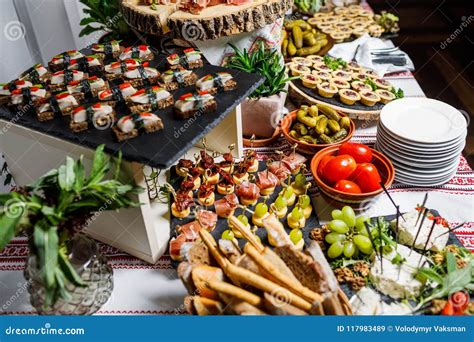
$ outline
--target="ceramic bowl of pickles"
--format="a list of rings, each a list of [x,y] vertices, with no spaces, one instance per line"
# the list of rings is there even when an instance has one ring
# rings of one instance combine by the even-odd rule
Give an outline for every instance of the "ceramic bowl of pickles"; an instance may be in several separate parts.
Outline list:
[[[349,117],[342,113],[336,111],[332,108],[323,104],[314,104],[312,105],[303,105],[298,109],[285,116],[281,122],[282,132],[290,144],[297,145],[297,150],[304,154],[313,154],[326,147],[336,145],[350,140],[355,130],[355,124]]]

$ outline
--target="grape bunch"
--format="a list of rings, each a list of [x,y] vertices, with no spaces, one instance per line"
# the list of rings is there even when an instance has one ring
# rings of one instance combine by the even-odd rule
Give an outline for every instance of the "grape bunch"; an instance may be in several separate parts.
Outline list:
[[[325,240],[330,246],[327,252],[328,257],[332,259],[338,258],[342,255],[345,258],[350,259],[357,256],[361,253],[369,255],[373,252],[373,247],[369,238],[365,222],[369,221],[369,218],[365,216],[360,216],[356,218],[354,211],[350,206],[345,206],[340,210],[333,210],[331,214],[333,219],[328,225],[331,231],[325,236]]]

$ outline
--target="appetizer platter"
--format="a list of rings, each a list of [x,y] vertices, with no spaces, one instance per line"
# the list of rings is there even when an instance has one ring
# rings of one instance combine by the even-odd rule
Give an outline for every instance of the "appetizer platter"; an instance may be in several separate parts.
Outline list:
[[[284,0],[255,0],[201,1],[179,0],[173,2],[161,0],[120,0],[121,11],[128,24],[139,31],[155,35],[162,35],[172,31],[175,37],[190,41],[197,40],[211,40],[226,36],[257,30],[282,18],[292,5],[292,1]]]
[[[308,192],[311,185],[306,179],[305,157],[294,152],[287,156],[282,156],[277,160],[258,161],[254,149],[248,149],[242,160],[233,160],[230,146],[230,151],[222,156],[211,155],[204,149],[195,155],[195,161],[183,158],[170,171],[171,211],[172,215],[171,224],[173,236],[170,242],[170,254],[173,260],[178,261],[186,259],[187,247],[194,242],[201,227],[206,227],[217,238],[231,239],[242,236],[237,230],[228,228],[228,218],[233,215],[262,240],[274,246],[276,242],[271,225],[277,225],[278,232],[287,235],[287,241],[293,241],[297,249],[301,250],[308,239],[309,228],[318,225]],[[270,222],[270,228],[264,221],[272,215],[275,215],[275,220]]]
[[[284,58],[288,61],[294,56],[303,57],[314,55],[324,55],[334,46],[334,40],[328,35],[322,32],[309,23],[311,22],[301,19],[293,20],[285,21],[284,28],[282,29],[281,50]]]
[[[450,228],[447,222],[434,210],[424,207],[426,200],[425,196],[425,203],[406,213],[371,218],[361,215],[357,217],[351,207],[346,206],[339,210],[332,211],[332,220],[327,224],[313,230],[310,235],[320,246],[328,259],[337,279],[344,291],[350,299],[354,315],[402,315],[439,314],[451,305],[451,296],[448,300],[446,295],[465,294],[473,284],[469,274],[474,262],[473,254],[464,248],[453,232],[463,225]],[[466,303],[456,309],[457,313],[472,312],[473,308]],[[444,278],[456,276],[462,277],[465,272],[465,276],[457,282],[446,283]],[[447,258],[453,263],[447,271]]]
[[[323,57],[319,56],[295,57],[287,64],[290,73],[294,76],[300,76],[300,79],[293,80],[289,84],[291,89],[308,102],[328,104],[335,109],[351,114],[365,113],[378,115],[385,104],[403,96],[403,90],[395,89],[391,83],[378,75],[375,71],[365,68],[352,61],[348,62],[341,59],[336,59],[327,55]]]
[[[167,55],[160,54],[148,45],[126,47],[117,42],[95,44],[89,49],[64,52],[52,58],[48,68],[36,65],[11,82],[1,85],[0,100],[3,105],[0,109],[0,118],[49,135],[91,148],[104,144],[107,152],[114,154],[121,150],[125,159],[160,168],[167,168],[213,128],[262,82],[261,76],[210,65],[204,61],[199,51],[192,48]]]
[[[384,12],[380,14],[375,14],[371,11],[359,5],[352,5],[345,7],[335,7],[333,11],[315,13],[312,18],[307,19],[309,23],[331,37],[337,43],[341,43],[347,41],[351,41],[365,34],[368,34],[373,37],[380,37],[388,34],[392,35],[397,33],[399,30],[398,22],[399,18],[393,14]]]

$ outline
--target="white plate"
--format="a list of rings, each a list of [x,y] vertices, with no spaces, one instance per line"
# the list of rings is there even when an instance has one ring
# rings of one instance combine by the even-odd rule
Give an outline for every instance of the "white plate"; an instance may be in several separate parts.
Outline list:
[[[395,181],[400,182],[407,184],[417,184],[436,185],[443,184],[447,182],[453,178],[455,176],[456,172],[455,171],[445,176],[438,178],[429,179],[425,179],[414,177],[407,177],[401,174],[395,175]]]
[[[426,182],[421,182],[418,180],[407,180],[400,178],[395,177],[395,181],[401,183],[408,185],[422,187],[433,187],[442,185],[447,183],[451,180],[452,176],[443,180]]]
[[[386,152],[390,154],[411,162],[419,164],[436,164],[450,161],[460,154],[464,148],[465,142],[454,150],[452,151],[447,151],[442,154],[436,155],[427,155],[422,152],[415,153],[406,151],[402,148],[398,148],[392,145],[386,141],[382,138],[379,138],[376,145]]]
[[[404,139],[418,143],[427,143],[427,144],[448,142],[455,139],[464,134],[467,127],[466,119],[463,114],[453,107],[443,102],[437,100],[426,98],[402,98],[391,102],[384,106],[381,111],[380,118],[381,123],[391,132]]]
[[[442,150],[454,145],[465,139],[467,135],[467,129],[459,136],[454,139],[447,142],[439,143],[419,143],[411,141],[401,138],[387,130],[382,124],[378,124],[378,130],[391,140],[395,141],[400,144],[413,148],[422,149],[431,149]]]
[[[401,148],[396,147],[379,138],[377,144],[381,148],[390,152],[396,155],[412,161],[423,163],[434,163],[446,161],[453,158],[458,154],[461,153],[464,147],[464,144],[460,146],[455,150],[451,151],[441,154],[433,154],[429,155],[422,152],[414,152],[405,150]]]
[[[432,179],[436,179],[445,177],[454,172],[457,170],[457,165],[454,165],[448,168],[446,168],[442,170],[433,170],[433,172],[429,172],[416,170],[409,170],[402,168],[398,165],[394,165],[394,167],[397,173],[406,178],[411,178]]]

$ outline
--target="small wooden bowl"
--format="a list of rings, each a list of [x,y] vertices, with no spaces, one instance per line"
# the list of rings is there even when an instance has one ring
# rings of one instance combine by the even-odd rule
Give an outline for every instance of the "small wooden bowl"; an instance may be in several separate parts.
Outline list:
[[[355,125],[351,118],[350,123],[350,127],[347,136],[342,140],[336,143],[328,144],[312,144],[300,141],[290,136],[289,133],[292,125],[296,120],[296,116],[297,110],[295,110],[286,115],[281,122],[282,131],[285,137],[291,145],[297,144],[296,150],[304,154],[314,155],[318,151],[330,146],[339,145],[350,140],[355,130]],[[344,114],[339,112],[338,114],[342,117],[347,116]]]
[[[328,185],[321,179],[317,173],[317,167],[322,158],[326,156],[333,156],[337,155],[340,146],[332,146],[321,150],[312,158],[310,167],[314,179],[323,196],[328,201],[335,206],[340,208],[345,205],[350,205],[356,211],[362,211],[368,209],[371,205],[374,199],[384,191],[381,189],[371,192],[359,194],[352,194],[343,192],[335,189]],[[381,177],[382,181],[386,188],[390,187],[393,182],[395,175],[395,170],[389,159],[383,154],[371,148],[373,159],[372,157],[372,162],[378,170]]]

